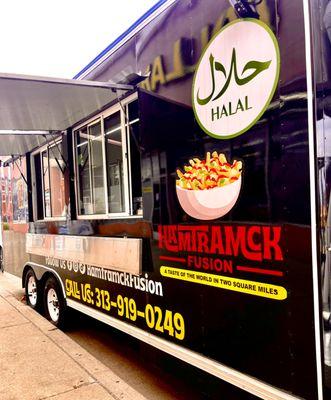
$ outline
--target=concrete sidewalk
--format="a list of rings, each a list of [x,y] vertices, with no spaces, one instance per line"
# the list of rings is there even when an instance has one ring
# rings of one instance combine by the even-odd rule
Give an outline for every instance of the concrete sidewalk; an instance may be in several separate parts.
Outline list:
[[[23,291],[20,287],[20,280],[12,275],[0,272],[0,400],[41,400],[45,399],[60,400],[143,400],[144,398],[141,394],[128,385],[112,371],[63,333],[36,312],[19,300],[23,295]]]

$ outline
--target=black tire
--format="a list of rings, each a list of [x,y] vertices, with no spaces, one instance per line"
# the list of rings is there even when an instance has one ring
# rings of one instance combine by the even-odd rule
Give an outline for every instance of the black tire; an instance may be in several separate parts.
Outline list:
[[[34,309],[38,310],[40,309],[41,299],[39,284],[39,283],[33,270],[29,269],[26,274],[25,277],[25,283],[24,281],[25,291],[26,301],[27,305]]]
[[[55,277],[49,277],[45,282],[43,299],[44,301],[44,309],[45,317],[54,325],[60,328],[64,328],[66,309],[66,305],[61,288],[58,282]]]

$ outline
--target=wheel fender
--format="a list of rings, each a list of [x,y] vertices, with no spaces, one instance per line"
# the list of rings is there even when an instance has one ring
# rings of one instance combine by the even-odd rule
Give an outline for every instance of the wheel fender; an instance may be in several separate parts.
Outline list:
[[[66,294],[65,290],[64,285],[58,273],[52,269],[51,269],[40,264],[33,263],[29,263],[25,264],[23,271],[22,278],[22,286],[24,289],[25,283],[25,278],[28,270],[31,269],[33,270],[36,276],[37,282],[41,281],[45,282],[49,276],[53,276],[57,281],[59,285],[59,286],[62,290],[63,297],[66,301]]]

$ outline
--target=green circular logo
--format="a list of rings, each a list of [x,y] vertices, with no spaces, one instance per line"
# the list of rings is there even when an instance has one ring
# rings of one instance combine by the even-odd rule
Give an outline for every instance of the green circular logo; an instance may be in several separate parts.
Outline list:
[[[280,59],[278,43],[276,38],[270,28],[261,21],[253,19],[240,19],[230,23],[220,30],[209,43],[199,60],[193,80],[192,101],[195,116],[202,129],[210,136],[220,139],[227,139],[240,135],[252,127],[261,117],[267,108],[273,96],[279,80]]]

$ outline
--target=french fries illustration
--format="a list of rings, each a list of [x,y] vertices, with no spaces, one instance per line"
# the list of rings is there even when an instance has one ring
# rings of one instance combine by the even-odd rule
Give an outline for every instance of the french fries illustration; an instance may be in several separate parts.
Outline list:
[[[234,160],[231,164],[228,162],[226,156],[222,153],[215,151],[211,153],[207,152],[205,160],[201,160],[197,158],[190,159],[188,165],[184,165],[184,172],[177,168],[177,174],[179,179],[176,180],[176,191],[179,202],[183,210],[192,217],[199,220],[210,220],[222,217],[228,213],[234,206],[238,198],[241,187],[243,165],[241,161]]]
[[[218,187],[222,187],[238,180],[241,175],[242,167],[242,162],[235,160],[230,164],[223,153],[218,154],[215,150],[213,153],[207,152],[205,161],[198,158],[189,159],[189,165],[184,165],[184,173],[179,169],[177,169],[178,180],[176,180],[176,185],[182,189],[195,190],[206,190]]]

